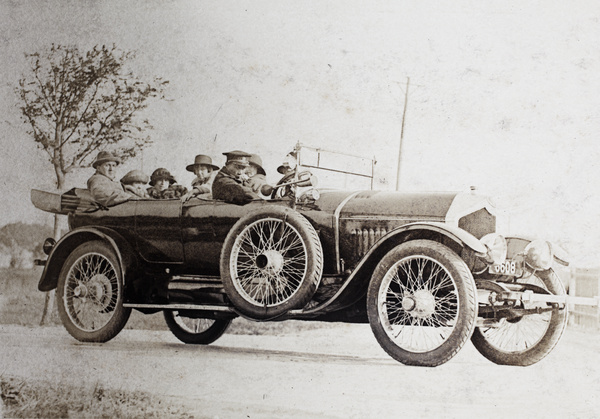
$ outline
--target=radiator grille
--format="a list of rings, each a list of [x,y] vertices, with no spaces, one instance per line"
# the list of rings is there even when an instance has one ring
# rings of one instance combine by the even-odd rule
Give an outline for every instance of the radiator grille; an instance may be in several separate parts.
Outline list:
[[[360,258],[365,255],[372,246],[383,236],[389,231],[383,228],[376,228],[374,229],[353,229],[351,232],[353,244],[354,254],[354,258]]]

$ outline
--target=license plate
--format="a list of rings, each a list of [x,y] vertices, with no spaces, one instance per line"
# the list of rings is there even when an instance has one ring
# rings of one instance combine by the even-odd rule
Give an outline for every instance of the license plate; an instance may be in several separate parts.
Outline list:
[[[521,274],[521,267],[519,262],[514,260],[507,259],[503,263],[490,266],[489,269],[489,273],[500,275],[506,275],[517,276]]]

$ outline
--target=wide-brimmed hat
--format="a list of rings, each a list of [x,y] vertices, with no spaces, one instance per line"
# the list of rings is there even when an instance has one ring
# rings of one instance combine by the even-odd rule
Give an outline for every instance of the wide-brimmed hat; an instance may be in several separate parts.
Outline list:
[[[290,157],[294,159],[294,161],[297,157],[297,153],[295,151],[291,151],[293,152],[288,153],[285,157],[283,164],[278,167],[277,170],[280,174],[285,174],[294,169],[294,168],[291,167],[289,163]]]
[[[110,161],[115,162],[118,164],[122,163],[120,158],[109,151],[100,151],[96,157],[96,159],[92,162],[92,166],[93,168],[97,168],[97,166]]]
[[[256,154],[252,154],[249,158],[249,164],[256,166],[258,170],[258,173],[266,176],[266,172],[262,166],[262,159]]]
[[[149,179],[148,175],[144,174],[141,170],[133,170],[129,172],[122,178],[121,178],[120,182],[127,185],[132,184],[138,182],[140,182],[144,184],[148,183]]]
[[[278,166],[277,171],[278,173],[286,175],[284,174],[286,174],[292,170],[290,166],[286,164],[285,164]]]
[[[249,164],[249,159],[252,155],[243,151],[238,150],[234,150],[234,151],[223,153],[227,158],[226,164],[233,162],[241,165],[248,166]]]
[[[194,163],[187,166],[186,165],[186,170],[192,172],[194,172],[194,168],[197,166],[201,165],[205,165],[210,167],[214,170],[219,170],[219,167],[213,164],[212,161],[211,157],[207,156],[208,155],[198,154],[200,155],[196,155]]]
[[[159,180],[168,180],[170,184],[176,183],[175,179],[166,168],[157,168],[152,174],[150,180],[149,185],[154,186],[155,183]]]

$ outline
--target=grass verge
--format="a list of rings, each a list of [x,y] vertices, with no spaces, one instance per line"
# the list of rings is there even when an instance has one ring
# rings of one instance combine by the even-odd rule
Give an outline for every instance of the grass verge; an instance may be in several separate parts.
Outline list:
[[[13,377],[0,377],[0,395],[4,406],[0,413],[0,417],[11,418],[159,418],[167,417],[174,418],[194,418],[186,407],[174,401],[148,393],[136,391],[113,390],[104,388],[100,385],[90,388],[78,387],[64,383],[52,383],[40,381],[24,380]]]

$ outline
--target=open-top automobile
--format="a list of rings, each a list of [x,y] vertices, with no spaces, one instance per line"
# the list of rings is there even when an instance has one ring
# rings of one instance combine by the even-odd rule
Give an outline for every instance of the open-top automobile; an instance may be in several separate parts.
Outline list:
[[[108,208],[96,203],[86,189],[73,189],[60,195],[32,189],[32,203],[41,210],[68,215],[69,231],[57,242],[48,238],[43,246],[48,255],[39,284],[41,292],[56,289],[59,315],[66,329],[75,339],[87,342],[107,342],[123,329],[133,308],[143,313],[163,312],[168,327],[177,338],[186,344],[210,344],[219,338],[237,315],[256,321],[294,320],[369,323],[379,344],[392,358],[407,365],[436,366],[449,361],[470,338],[479,352],[494,363],[525,366],[542,360],[558,343],[567,321],[566,289],[553,268],[556,263],[569,264],[561,250],[547,241],[498,234],[496,210],[488,198],[472,192],[414,193],[365,190],[339,190],[315,187],[316,179],[307,169],[328,169],[320,165],[321,150],[297,144],[295,152],[296,159],[269,199],[259,199],[242,206],[211,199],[132,200]],[[310,153],[317,156],[313,163],[306,156]]]

